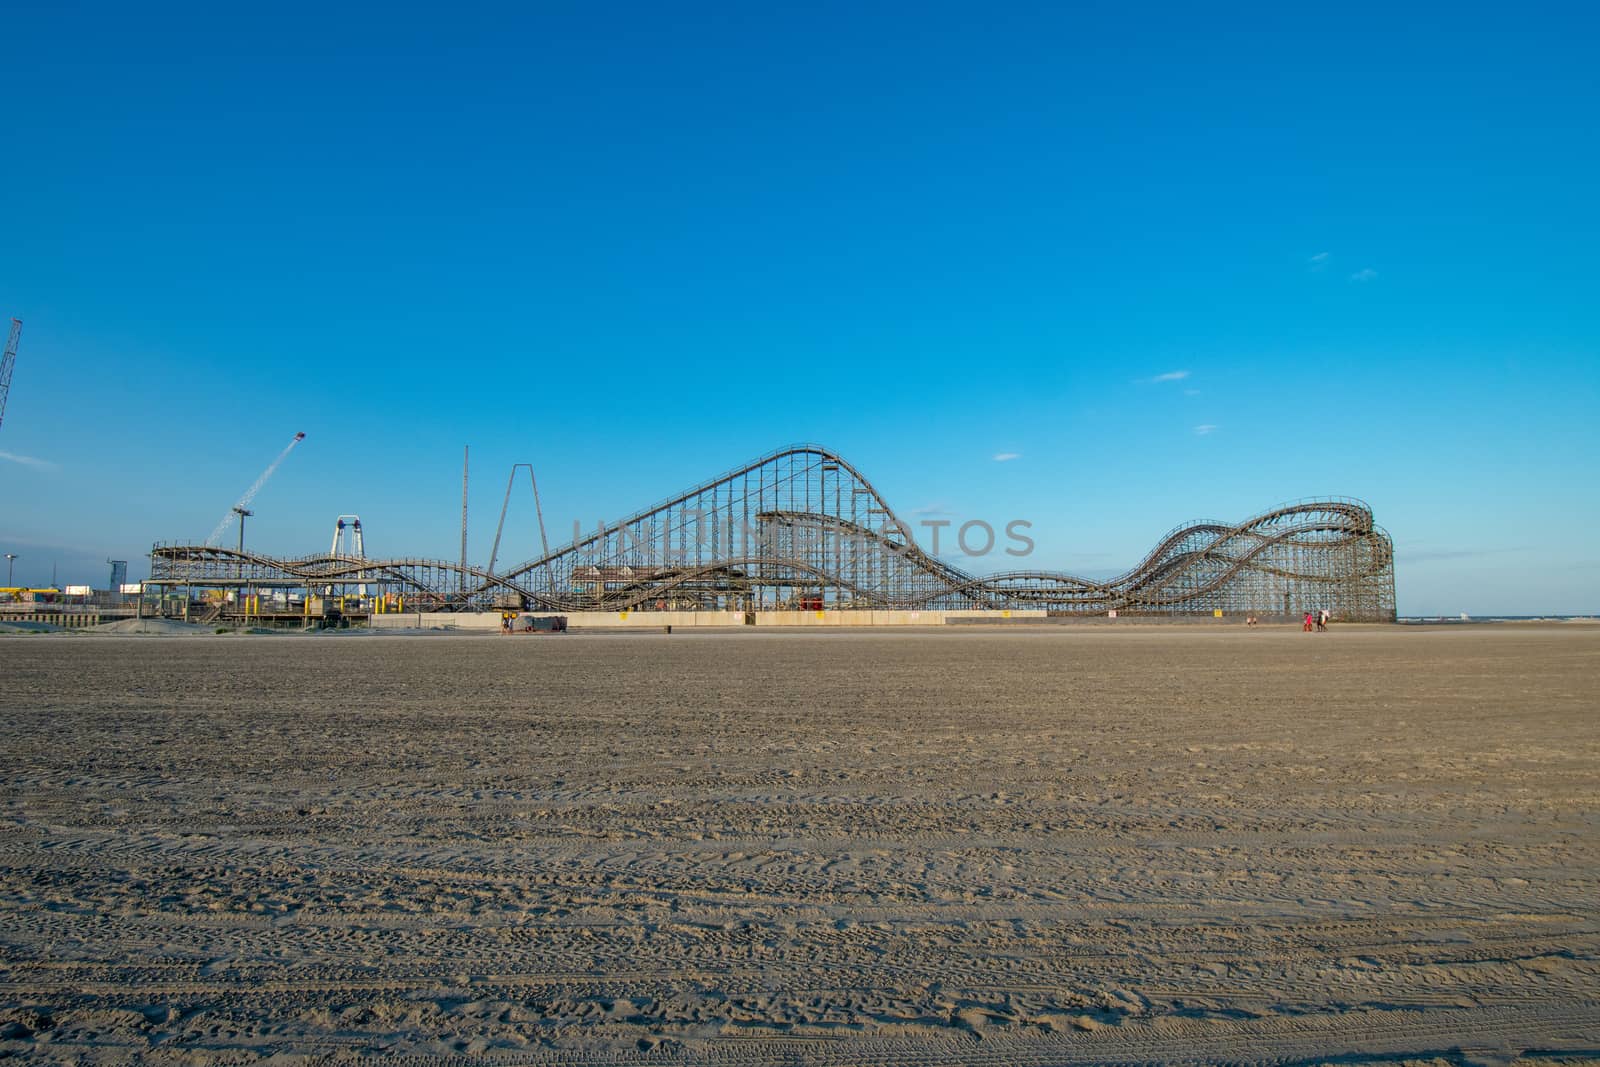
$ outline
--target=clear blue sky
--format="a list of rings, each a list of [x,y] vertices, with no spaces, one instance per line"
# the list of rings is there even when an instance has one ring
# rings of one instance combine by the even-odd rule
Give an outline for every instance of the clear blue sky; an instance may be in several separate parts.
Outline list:
[[[1101,574],[1134,563],[1164,531],[1189,518],[1241,519],[1285,499],[1329,493],[1364,497],[1396,539],[1401,613],[1600,612],[1600,390],[1600,19],[1592,5],[1095,5],[893,4],[370,7],[27,3],[7,9],[0,79],[0,312],[26,321],[0,447],[0,540],[24,579],[105,583],[105,556],[128,558],[137,577],[152,540],[201,539],[297,429],[310,435],[257,499],[251,544],[290,555],[325,549],[337,513],[361,513],[374,553],[456,555],[461,445],[473,445],[473,556],[484,560],[510,463],[536,463],[553,527],[611,519],[780,444],[820,440],[854,460],[899,508],[1034,523],[1037,565]],[[505,556],[531,556],[537,540],[521,503]]]

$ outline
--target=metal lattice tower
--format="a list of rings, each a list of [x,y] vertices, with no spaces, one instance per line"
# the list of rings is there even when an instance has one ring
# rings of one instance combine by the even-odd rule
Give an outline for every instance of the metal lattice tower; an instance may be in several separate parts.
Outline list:
[[[12,318],[8,339],[3,353],[0,357],[0,424],[3,420],[20,336],[22,324],[20,319]]]

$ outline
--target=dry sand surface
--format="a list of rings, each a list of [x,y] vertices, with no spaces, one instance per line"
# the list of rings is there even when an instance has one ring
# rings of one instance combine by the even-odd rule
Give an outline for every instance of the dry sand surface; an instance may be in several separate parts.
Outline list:
[[[264,1058],[456,1057],[454,1062],[960,1063],[1509,1061],[1600,1056],[1600,627],[1499,627],[1298,630],[1052,628],[921,633],[180,640],[98,637],[0,638],[0,1053],[71,1062],[235,1063]]]

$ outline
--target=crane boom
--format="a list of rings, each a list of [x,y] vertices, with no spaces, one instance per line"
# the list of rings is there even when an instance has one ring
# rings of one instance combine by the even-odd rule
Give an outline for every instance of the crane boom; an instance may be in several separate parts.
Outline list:
[[[8,339],[0,359],[0,423],[3,423],[5,408],[10,386],[22,324],[20,319],[12,318]]]
[[[237,514],[247,506],[298,443],[306,437],[305,432],[298,432],[291,441],[262,473],[219,523],[205,543],[208,546],[215,546]]]

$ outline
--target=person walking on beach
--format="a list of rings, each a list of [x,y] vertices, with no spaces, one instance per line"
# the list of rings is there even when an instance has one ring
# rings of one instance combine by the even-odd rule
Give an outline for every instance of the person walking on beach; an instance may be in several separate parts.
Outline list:
[[[1304,615],[1303,624],[1303,632],[1313,632],[1313,616],[1311,611],[1307,610]]]
[[[1320,631],[1326,631],[1330,615],[1329,611],[1324,607],[1319,613],[1317,629]]]

